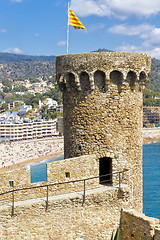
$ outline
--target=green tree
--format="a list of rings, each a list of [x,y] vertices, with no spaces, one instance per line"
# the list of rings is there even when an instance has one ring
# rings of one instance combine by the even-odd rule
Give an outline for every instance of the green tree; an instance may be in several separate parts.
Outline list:
[[[7,103],[3,103],[1,107],[0,108],[1,109],[8,110],[8,106]]]
[[[59,88],[57,87],[59,86],[55,86],[55,88],[49,88],[49,89],[44,95],[44,96],[49,97],[57,101],[59,103],[57,104],[62,104],[62,94]]]
[[[15,88],[11,91],[16,92],[26,92],[28,90],[24,85],[20,84],[20,85],[13,87]]]

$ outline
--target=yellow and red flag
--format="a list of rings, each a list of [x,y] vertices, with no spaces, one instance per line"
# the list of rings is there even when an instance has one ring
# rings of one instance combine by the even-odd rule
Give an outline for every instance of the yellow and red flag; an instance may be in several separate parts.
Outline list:
[[[86,31],[86,29],[83,24],[82,24],[78,18],[70,8],[69,9],[69,25],[71,25],[76,29],[85,29]]]

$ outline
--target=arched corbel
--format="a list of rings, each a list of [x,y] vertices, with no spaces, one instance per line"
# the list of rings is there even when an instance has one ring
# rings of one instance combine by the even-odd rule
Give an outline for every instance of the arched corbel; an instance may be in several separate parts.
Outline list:
[[[77,87],[78,92],[79,91],[81,91],[81,89],[80,80],[78,75],[74,73],[75,77],[75,83]]]
[[[64,76],[62,74],[59,78],[58,80],[57,78],[57,83],[61,91],[65,90],[64,89]]]
[[[110,72],[105,72],[105,91],[108,91],[110,83]]]
[[[95,89],[94,78],[94,73],[91,73],[89,76],[89,78],[91,90],[94,90]]]

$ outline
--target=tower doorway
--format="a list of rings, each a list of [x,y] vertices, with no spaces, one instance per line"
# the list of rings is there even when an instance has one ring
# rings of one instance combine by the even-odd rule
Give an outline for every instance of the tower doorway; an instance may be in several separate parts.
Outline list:
[[[112,159],[108,157],[102,157],[104,158],[100,158],[99,161],[99,183],[105,185],[112,185]]]

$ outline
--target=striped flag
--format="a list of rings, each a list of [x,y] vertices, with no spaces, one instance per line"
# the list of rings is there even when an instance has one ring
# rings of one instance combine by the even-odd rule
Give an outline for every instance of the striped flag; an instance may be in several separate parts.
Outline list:
[[[78,18],[69,7],[69,25],[71,25],[76,29],[85,29],[86,31],[86,29],[83,24],[82,24]]]

